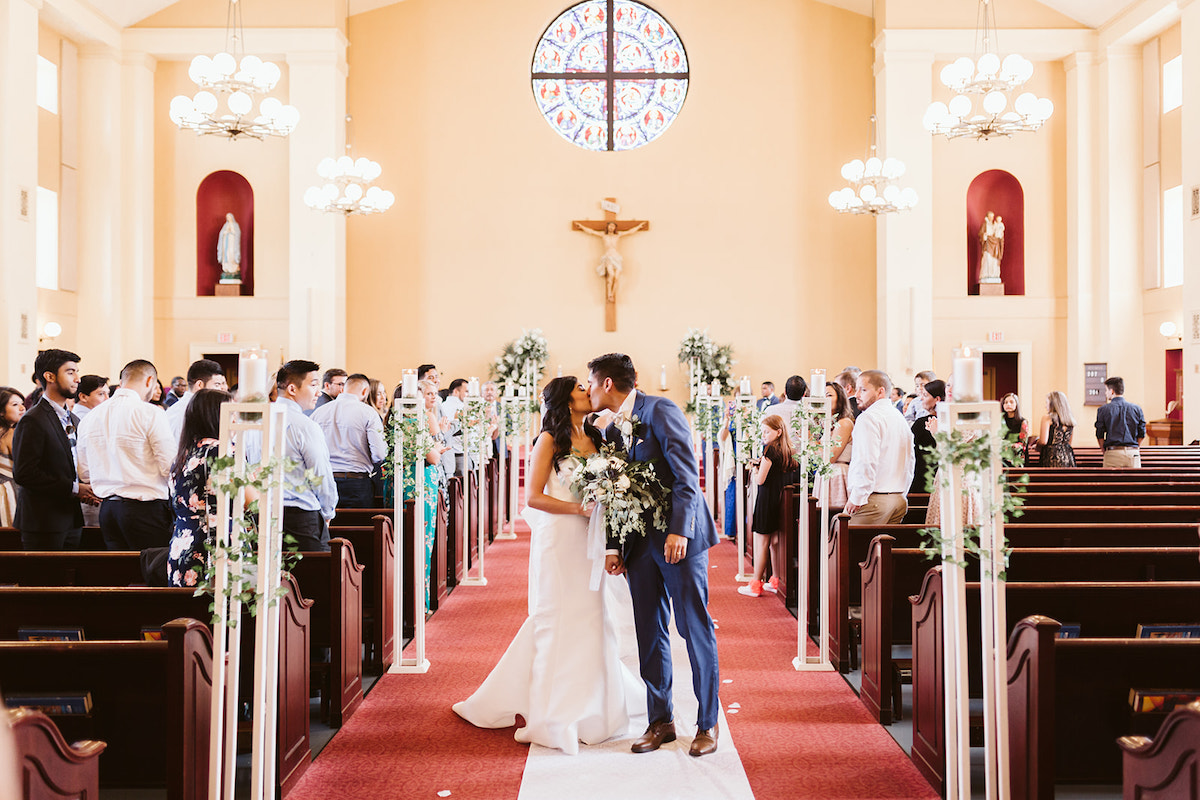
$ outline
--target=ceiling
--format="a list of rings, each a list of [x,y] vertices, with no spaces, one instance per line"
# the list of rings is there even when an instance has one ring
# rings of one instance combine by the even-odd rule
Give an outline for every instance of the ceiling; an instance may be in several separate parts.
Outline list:
[[[1098,28],[1127,7],[1134,4],[1134,0],[1038,0],[1042,4],[1093,28]],[[90,0],[90,4],[99,12],[122,28],[132,25],[173,4],[177,0]],[[819,0],[828,4],[865,15],[871,14],[872,0]],[[350,14],[357,14],[376,9],[403,0],[350,0]]]

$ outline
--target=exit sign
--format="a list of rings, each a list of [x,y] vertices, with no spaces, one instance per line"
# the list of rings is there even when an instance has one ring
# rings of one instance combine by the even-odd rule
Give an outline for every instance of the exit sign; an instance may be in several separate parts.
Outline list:
[[[994,331],[988,333],[988,341],[992,343],[999,343],[1004,341],[1004,333],[1001,331]]]
[[[234,340],[234,334],[231,332],[222,332],[217,334],[217,343],[222,344],[231,344]]]

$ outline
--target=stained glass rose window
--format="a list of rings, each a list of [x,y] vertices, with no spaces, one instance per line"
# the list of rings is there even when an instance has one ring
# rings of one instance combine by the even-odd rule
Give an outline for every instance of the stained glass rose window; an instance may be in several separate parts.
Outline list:
[[[631,0],[596,0],[577,4],[562,12],[543,33],[535,50],[532,67],[532,87],[538,107],[550,126],[567,141],[589,150],[628,150],[647,144],[662,134],[671,125],[686,99],[689,78],[687,57],[681,39],[663,16],[645,4]]]

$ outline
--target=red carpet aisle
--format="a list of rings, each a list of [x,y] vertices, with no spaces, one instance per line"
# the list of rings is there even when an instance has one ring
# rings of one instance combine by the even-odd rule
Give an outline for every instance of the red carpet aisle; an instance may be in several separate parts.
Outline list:
[[[433,667],[428,674],[384,676],[359,710],[313,764],[292,797],[297,800],[452,797],[517,800],[529,748],[512,740],[513,729],[486,731],[473,728],[454,715],[449,706],[475,689],[498,659],[526,615],[527,531],[518,542],[498,542],[488,549],[488,587],[458,589],[427,627],[427,653]],[[791,666],[796,640],[796,623],[775,598],[752,599],[736,594],[734,546],[722,543],[712,551],[711,613],[717,620],[726,717],[756,798],[819,798],[823,800],[937,797],[884,729],[873,722],[844,680],[832,673],[796,673]],[[604,775],[578,775],[578,794],[605,785]]]

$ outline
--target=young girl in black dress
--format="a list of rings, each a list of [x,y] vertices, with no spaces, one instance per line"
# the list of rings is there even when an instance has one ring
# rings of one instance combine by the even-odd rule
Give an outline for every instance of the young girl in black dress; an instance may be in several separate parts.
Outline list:
[[[784,419],[772,414],[762,421],[762,438],[765,451],[753,474],[754,483],[758,487],[752,526],[754,534],[754,576],[749,585],[739,587],[738,592],[748,596],[759,597],[766,591],[774,593],[779,589],[778,573],[783,567],[781,551],[782,495],[784,488],[799,480],[795,454]],[[766,584],[762,579],[766,568],[768,548],[774,574]]]

